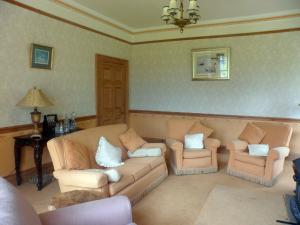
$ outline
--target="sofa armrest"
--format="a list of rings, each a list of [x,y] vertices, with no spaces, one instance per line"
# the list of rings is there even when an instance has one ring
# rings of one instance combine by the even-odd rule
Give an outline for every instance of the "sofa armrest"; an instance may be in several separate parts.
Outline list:
[[[183,150],[183,143],[177,140],[169,138],[167,138],[166,141],[167,146],[172,150],[176,152],[178,151],[182,152]]]
[[[162,152],[162,155],[165,156],[167,149],[165,144],[163,143],[147,143],[143,145],[142,148],[160,148]]]
[[[105,186],[108,184],[108,180],[106,175],[98,171],[90,170],[55,170],[53,174],[55,178],[56,178],[60,181],[59,182],[65,185],[76,186],[74,187],[91,188],[100,188]]]
[[[245,141],[239,140],[235,140],[233,141],[232,141],[226,145],[226,148],[231,151],[242,151],[246,149],[247,149],[248,143]]]
[[[131,206],[130,202],[128,198],[124,196],[117,196],[105,199],[93,201],[85,203],[75,205],[40,214],[40,218],[43,225],[96,225],[108,225],[106,224],[115,225],[124,225],[132,223],[132,215]]]
[[[208,138],[207,137],[204,141],[204,145],[205,149],[209,149],[210,150],[212,149],[216,149],[220,147],[221,143],[218,139]]]
[[[268,158],[272,160],[276,160],[283,159],[289,155],[289,151],[290,151],[288,147],[277,147],[272,149],[271,149],[268,154]]]

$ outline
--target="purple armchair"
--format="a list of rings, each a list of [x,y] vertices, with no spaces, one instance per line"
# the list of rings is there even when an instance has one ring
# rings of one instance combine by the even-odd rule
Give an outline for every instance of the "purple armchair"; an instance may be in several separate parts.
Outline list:
[[[130,202],[126,196],[118,196],[106,199],[94,201],[63,208],[48,212],[38,215],[33,208],[18,191],[18,190],[11,185],[4,179],[0,177],[0,225],[58,225],[56,224],[65,225],[127,225],[132,224],[132,215]]]

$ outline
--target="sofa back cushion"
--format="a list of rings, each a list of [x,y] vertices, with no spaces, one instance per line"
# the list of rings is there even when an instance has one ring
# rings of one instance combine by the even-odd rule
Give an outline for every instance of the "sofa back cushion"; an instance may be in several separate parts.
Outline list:
[[[195,123],[198,120],[188,119],[169,119],[167,123],[167,138],[170,138],[175,139],[182,142],[184,141],[184,137]]]
[[[292,128],[289,126],[284,124],[268,122],[255,122],[254,124],[259,127],[263,129],[266,133],[264,137],[261,142],[261,144],[268,144],[270,148],[271,149],[275,147],[288,147],[289,145],[292,133]]]
[[[71,170],[76,169],[81,170],[86,169],[90,169],[91,167],[90,158],[88,150],[86,146],[79,143],[66,139],[62,139],[62,144],[64,149],[65,155],[64,154],[65,160],[66,169]]]
[[[100,137],[103,136],[112,144],[121,148],[124,152],[124,158],[126,153],[122,145],[119,140],[119,136],[127,130],[127,124],[117,124],[115,125],[111,125],[103,126],[92,128],[87,129],[73,133],[50,140],[47,144],[53,164],[55,170],[66,169],[66,164],[64,154],[64,149],[62,139],[67,139],[76,142],[85,146],[88,150],[91,164],[91,168],[99,168],[96,163],[95,158],[97,148]]]
[[[0,224],[3,225],[21,225],[19,224],[26,225],[41,225],[39,217],[33,208],[24,198],[18,191],[16,188],[15,188],[4,179],[0,177],[0,206],[1,204],[0,211]]]

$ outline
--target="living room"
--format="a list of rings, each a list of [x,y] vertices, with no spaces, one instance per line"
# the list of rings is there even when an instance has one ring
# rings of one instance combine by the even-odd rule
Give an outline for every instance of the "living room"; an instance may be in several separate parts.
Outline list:
[[[23,197],[27,199],[38,214],[47,213],[54,197],[83,187],[72,189],[61,181],[69,175],[58,175],[57,170],[61,169],[53,150],[46,146],[50,138],[43,142],[35,142],[29,146],[23,135],[31,137],[34,122],[35,139],[42,132],[38,127],[45,115],[57,115],[60,124],[69,116],[80,130],[69,135],[77,142],[100,141],[92,132],[96,128],[113,145],[120,142],[118,137],[128,129],[145,141],[148,148],[160,149],[161,159],[152,161],[148,173],[155,174],[147,187],[137,183],[138,194],[129,189],[130,180],[119,189],[128,170],[120,170],[121,176],[118,187],[102,188],[103,192],[114,192],[109,195],[126,195],[131,202],[132,222],[143,225],[154,224],[277,224],[276,220],[293,221],[286,207],[290,205],[286,196],[294,196],[296,184],[293,178],[293,160],[300,156],[300,109],[299,105],[300,37],[300,0],[249,1],[173,0],[147,1],[43,0],[37,1],[15,0],[0,0],[0,75],[1,79],[0,162],[0,176],[14,184]],[[198,156],[198,162],[184,150],[179,150],[196,124],[203,129],[202,136],[204,149],[209,151],[210,156]],[[248,158],[248,144],[268,146],[268,154]],[[260,136],[259,141],[250,141],[243,147],[247,156],[236,154],[238,146],[245,143],[235,141],[247,137]],[[32,92],[41,94],[43,103],[37,106],[28,103]],[[134,174],[132,179],[148,179],[145,173]],[[183,17],[189,17],[189,21],[179,23],[182,1]],[[108,82],[110,73],[116,73],[116,79]],[[109,124],[122,124],[117,131]],[[84,139],[76,134],[85,132]],[[35,122],[33,115],[39,115]],[[45,51],[48,57],[42,58]],[[0,202],[1,209],[6,206]],[[80,208],[81,203],[73,206]]]

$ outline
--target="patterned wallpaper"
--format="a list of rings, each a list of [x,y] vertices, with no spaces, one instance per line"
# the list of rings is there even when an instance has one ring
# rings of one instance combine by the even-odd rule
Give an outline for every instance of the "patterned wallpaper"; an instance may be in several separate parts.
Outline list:
[[[95,54],[97,53],[126,59],[130,59],[131,46],[123,43],[67,24],[32,12],[12,5],[0,0],[0,113],[0,127],[26,123],[30,123],[29,113],[32,109],[23,109],[15,106],[18,101],[24,96],[27,91],[35,85],[43,90],[46,95],[54,102],[55,106],[43,109],[40,111],[50,113],[57,113],[60,115],[74,111],[79,115],[95,115]],[[31,43],[36,43],[48,46],[54,47],[54,62],[52,70],[31,69],[29,64],[30,58],[30,47]]]
[[[300,32],[285,33],[266,35],[185,41],[139,45],[133,46],[130,82],[130,109],[152,110],[222,114],[264,116],[296,118],[300,118],[300,83]],[[191,50],[201,48],[215,48],[218,47],[231,47],[231,79],[227,81],[192,81],[192,63]]]

